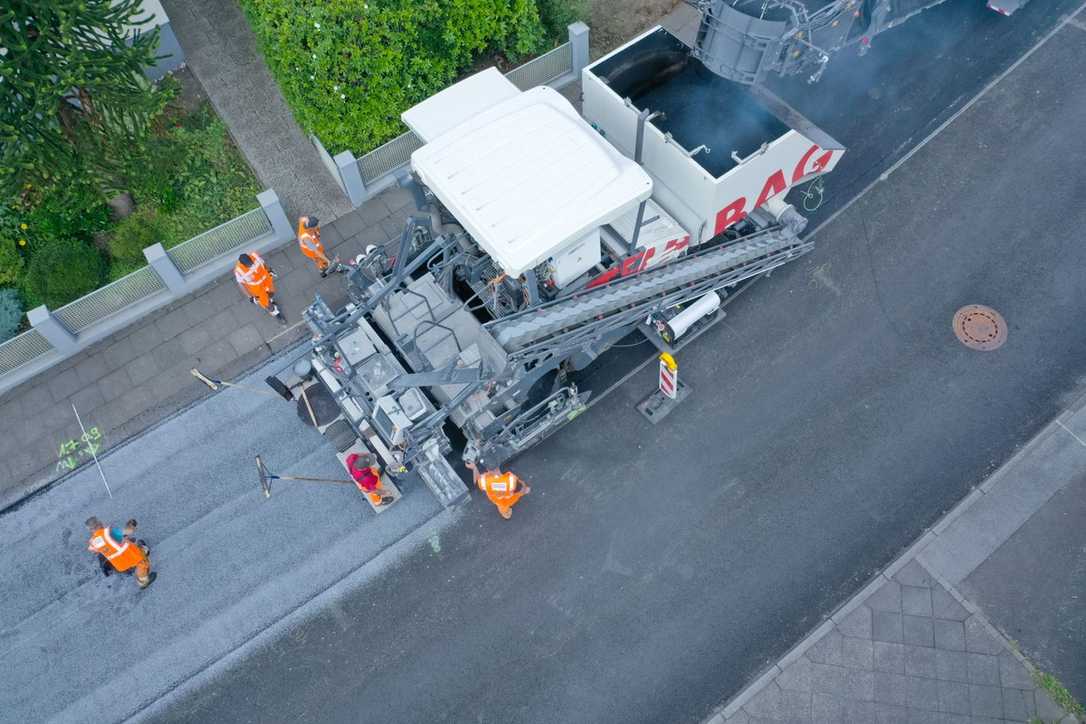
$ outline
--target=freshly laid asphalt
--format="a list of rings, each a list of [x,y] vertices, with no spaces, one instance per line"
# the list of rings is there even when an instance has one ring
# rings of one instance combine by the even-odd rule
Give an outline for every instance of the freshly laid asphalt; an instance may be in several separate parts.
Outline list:
[[[279,398],[230,387],[102,457],[101,467],[112,492],[108,495],[96,467],[86,467],[0,516],[0,533],[15,552],[0,569],[0,656],[5,662],[0,680],[0,721],[122,721],[197,673],[218,661],[378,557],[389,560],[386,549],[423,525],[437,526],[451,517],[421,483],[411,486],[396,506],[376,517],[353,486],[274,481],[270,500],[261,493],[253,457],[260,454],[274,474],[338,478],[343,473],[331,446],[300,420],[292,407]],[[92,514],[117,527],[131,516],[140,520],[139,536],[148,542],[158,579],[144,592],[127,576],[102,577],[86,545],[85,519]],[[290,365],[289,355],[271,362],[240,383],[261,390],[264,377]]]
[[[507,523],[479,499],[442,536],[440,549],[410,554],[396,569],[350,591],[334,613],[323,609],[196,691],[184,693],[162,719],[261,721],[690,721],[701,717],[784,651],[1057,413],[1074,393],[1084,369],[1086,250],[1080,242],[1086,215],[1083,182],[1086,32],[1069,25],[932,142],[819,233],[817,251],[736,300],[724,322],[682,353],[680,373],[696,393],[662,424],[653,428],[632,407],[655,383],[652,369],[637,375],[570,427],[515,461],[514,469],[535,487]],[[1034,3],[1010,20],[986,16],[978,4],[949,4],[891,32],[924,38],[965,20],[983,30],[998,22],[1018,24],[1009,42],[994,42],[987,30],[958,38],[925,84],[854,110],[871,116],[854,129],[826,127],[853,150],[826,184],[834,209],[1025,51],[1075,3]],[[1011,329],[1006,346],[990,354],[967,350],[950,333],[954,310],[974,302],[1001,310]],[[937,56],[912,40],[917,62]]]

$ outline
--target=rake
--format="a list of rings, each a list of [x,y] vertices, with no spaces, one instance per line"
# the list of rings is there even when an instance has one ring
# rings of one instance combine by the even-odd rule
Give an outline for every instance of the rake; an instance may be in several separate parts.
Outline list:
[[[355,482],[351,480],[298,476],[280,475],[272,473],[263,461],[261,456],[257,455],[255,459],[259,478],[262,491],[267,498],[271,498],[271,482],[277,480],[283,480],[345,484],[355,486]]]

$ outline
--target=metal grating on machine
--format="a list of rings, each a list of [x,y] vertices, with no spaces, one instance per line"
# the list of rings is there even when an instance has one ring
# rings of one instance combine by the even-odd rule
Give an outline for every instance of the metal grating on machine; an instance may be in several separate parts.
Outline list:
[[[444,507],[449,507],[468,499],[468,490],[466,486],[452,471],[448,464],[443,460],[426,459],[416,467],[416,471]]]

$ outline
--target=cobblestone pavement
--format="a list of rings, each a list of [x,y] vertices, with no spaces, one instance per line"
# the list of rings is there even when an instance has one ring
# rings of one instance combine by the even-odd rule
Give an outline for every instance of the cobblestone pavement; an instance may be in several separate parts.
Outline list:
[[[851,611],[826,627],[825,634],[799,655],[778,665],[779,674],[731,715],[717,720],[731,723],[796,721],[811,722],[938,722],[942,724],[964,724],[1003,721],[1074,721],[1035,683],[1025,663],[979,613],[971,613],[954,593],[939,583],[920,562],[913,560]]]
[[[243,300],[228,271],[221,281],[183,300],[162,309],[0,396],[0,427],[7,433],[0,438],[0,509],[91,460],[90,451],[112,447],[211,392],[189,374],[194,366],[210,376],[228,379],[256,365],[304,337],[306,328],[299,323],[301,312],[317,292],[334,305],[345,301],[342,282],[338,275],[322,280],[292,242],[266,257],[271,267],[279,273],[279,299],[291,324],[286,328]],[[327,247],[344,257],[361,252],[367,244],[384,242],[397,238],[411,206],[410,194],[396,187],[377,196],[361,207],[322,227],[322,237]],[[75,404],[89,433],[85,441],[71,408]]]

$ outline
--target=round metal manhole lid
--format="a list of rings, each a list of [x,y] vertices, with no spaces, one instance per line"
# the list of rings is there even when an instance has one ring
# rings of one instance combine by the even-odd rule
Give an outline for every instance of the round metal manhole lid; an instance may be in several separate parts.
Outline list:
[[[953,330],[958,339],[968,347],[982,351],[989,351],[997,349],[1003,345],[1007,337],[1007,326],[1003,317],[995,310],[987,306],[972,304],[963,307],[956,312],[953,319]]]

